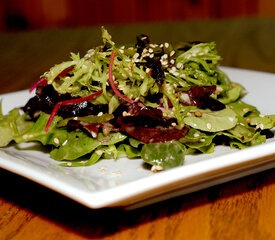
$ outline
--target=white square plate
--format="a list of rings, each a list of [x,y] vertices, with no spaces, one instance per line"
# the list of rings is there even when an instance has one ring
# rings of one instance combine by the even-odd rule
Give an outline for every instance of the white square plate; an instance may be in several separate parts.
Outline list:
[[[116,160],[102,160],[90,167],[71,168],[58,166],[59,162],[50,158],[48,153],[40,146],[32,143],[15,145],[0,149],[0,167],[30,179],[72,199],[90,208],[115,207],[122,207],[130,209],[139,207],[205,188],[251,174],[275,167],[275,139],[269,139],[265,144],[242,150],[233,150],[227,147],[217,146],[213,154],[193,156],[187,156],[184,165],[179,167],[154,174],[149,170],[143,167],[143,160],[132,160],[124,158]],[[275,102],[274,98],[275,88],[275,74],[224,67],[222,67],[232,81],[239,82],[247,89],[248,93],[244,101],[255,106],[264,114],[275,114]],[[31,96],[27,91],[21,91],[2,95],[3,112],[6,113],[14,107],[23,106]]]

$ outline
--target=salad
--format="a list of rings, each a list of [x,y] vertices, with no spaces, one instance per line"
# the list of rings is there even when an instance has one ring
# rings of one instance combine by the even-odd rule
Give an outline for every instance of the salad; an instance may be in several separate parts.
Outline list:
[[[275,135],[271,130],[275,125],[275,115],[262,115],[256,108],[242,101],[242,97],[247,93],[244,87],[237,83],[231,82],[227,75],[218,68],[221,58],[217,53],[214,42],[205,43],[199,42],[183,42],[175,44],[164,43],[160,44],[151,43],[148,36],[142,34],[137,37],[136,44],[119,46],[115,44],[107,30],[102,26],[102,45],[88,51],[84,58],[77,54],[71,54],[71,59],[56,65],[42,75],[39,81],[34,84],[30,91],[36,90],[35,96],[29,99],[25,106],[11,110],[7,115],[2,115],[0,106],[0,147],[6,147],[12,142],[18,143],[35,141],[49,147],[51,158],[63,162],[59,165],[70,167],[94,165],[99,159],[127,157],[130,159],[141,158],[156,171],[170,168],[182,165],[186,155],[212,153],[216,145],[224,145],[240,149],[263,143]]]

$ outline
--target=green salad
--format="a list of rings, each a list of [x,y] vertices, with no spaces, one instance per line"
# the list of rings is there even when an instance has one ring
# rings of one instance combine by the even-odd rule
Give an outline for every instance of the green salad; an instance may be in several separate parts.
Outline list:
[[[212,153],[216,145],[224,145],[234,148],[242,149],[263,143],[275,134],[270,130],[275,126],[275,115],[262,115],[256,108],[242,101],[246,91],[242,85],[230,81],[227,75],[218,68],[221,58],[216,51],[214,42],[182,42],[175,44],[163,43],[159,44],[151,43],[147,35],[137,35],[136,44],[115,45],[106,29],[102,27],[102,45],[88,51],[84,57],[72,53],[70,60],[56,65],[42,75],[30,90],[36,92],[34,97],[30,98],[25,106],[11,110],[7,115],[3,115],[0,107],[0,147],[6,147],[12,142],[18,143],[27,142],[39,142],[50,149],[50,157],[61,162],[61,166],[91,166],[101,159],[126,157],[130,159],[142,158],[146,164],[151,165],[153,172],[182,165],[186,155]]]

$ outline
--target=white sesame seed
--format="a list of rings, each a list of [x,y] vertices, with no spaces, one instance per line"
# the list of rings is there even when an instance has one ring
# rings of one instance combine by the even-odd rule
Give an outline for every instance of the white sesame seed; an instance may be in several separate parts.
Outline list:
[[[172,67],[172,71],[177,71],[176,67]]]
[[[177,69],[183,68],[183,64],[181,63],[177,63],[176,67],[179,68]]]
[[[176,63],[175,62],[175,60],[173,59],[169,62],[172,64]]]
[[[153,52],[152,54],[149,55],[150,58],[153,58],[154,56]]]
[[[207,123],[207,125],[206,125],[208,130],[211,130],[212,126],[211,123]]]
[[[69,162],[68,161],[67,166],[72,166],[72,164],[73,163]]]
[[[199,137],[201,135],[199,133],[195,133],[194,136],[195,137]]]
[[[97,116],[102,116],[103,114],[103,112],[99,112]]]
[[[164,47],[163,46],[163,44],[160,44],[160,48]]]
[[[55,144],[59,144],[59,139],[55,137],[53,140]]]
[[[167,65],[168,63],[168,61],[164,61],[163,60],[162,65]]]
[[[178,125],[174,122],[170,125],[174,126]]]
[[[101,150],[96,150],[95,153],[99,155],[102,155],[103,153],[103,151]],[[105,168],[105,167],[104,166],[104,168]]]
[[[233,122],[234,120],[234,118],[232,117],[227,118],[229,119],[229,121]]]
[[[150,47],[148,51],[150,52],[148,53],[153,53],[153,49],[151,48]]]
[[[123,49],[119,49],[120,52],[123,53],[124,53],[124,50]]]
[[[93,138],[96,138],[97,136],[97,134],[93,131],[91,131],[91,134]]]
[[[165,43],[164,45],[167,49],[169,47],[169,43]]]
[[[139,53],[135,53],[133,56],[133,58],[138,58],[139,57]]]
[[[167,53],[166,55],[165,53],[162,57],[163,59],[167,59],[168,57]]]
[[[172,57],[175,53],[174,49],[172,52],[171,50],[170,56]]]
[[[62,146],[65,146],[67,144],[68,140],[67,139],[63,142]]]
[[[156,172],[164,170],[163,169],[163,167],[158,165],[153,165],[151,169],[152,172]]]
[[[181,74],[180,77],[182,78],[186,78],[186,75],[185,74]]]

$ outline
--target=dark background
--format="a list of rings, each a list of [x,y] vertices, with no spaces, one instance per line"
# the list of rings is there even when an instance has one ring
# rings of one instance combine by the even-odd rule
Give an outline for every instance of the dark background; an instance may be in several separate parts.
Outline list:
[[[164,21],[167,22],[198,19],[200,20],[215,19],[242,18],[257,17],[271,17],[275,16],[275,0],[178,0],[80,0],[0,0],[0,30],[4,31],[27,30],[54,27],[69,27],[92,26],[106,24],[143,23]]]

